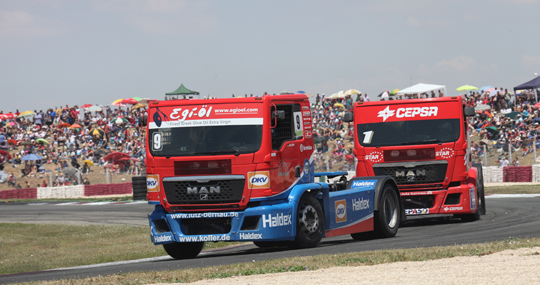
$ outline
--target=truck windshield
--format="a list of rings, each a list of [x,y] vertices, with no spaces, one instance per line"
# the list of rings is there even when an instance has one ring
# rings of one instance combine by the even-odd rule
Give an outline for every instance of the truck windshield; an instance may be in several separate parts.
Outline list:
[[[153,156],[160,157],[183,156],[215,155],[252,153],[258,151],[262,142],[262,125],[235,125],[231,126],[184,127],[180,128],[171,128],[149,129],[149,144],[150,152]]]
[[[404,145],[427,144],[453,142],[458,141],[460,134],[460,119],[440,119],[438,120],[406,121],[361,124],[357,125],[357,133],[360,144],[365,147],[388,146]]]

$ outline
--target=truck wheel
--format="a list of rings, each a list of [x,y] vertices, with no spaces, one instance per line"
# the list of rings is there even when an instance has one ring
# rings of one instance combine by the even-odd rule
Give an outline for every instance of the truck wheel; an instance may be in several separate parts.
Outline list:
[[[188,259],[195,258],[201,251],[204,245],[204,242],[176,243],[163,244],[165,251],[172,257],[176,259]]]
[[[379,204],[378,209],[380,210],[374,212],[374,224],[375,234],[380,237],[386,238],[387,237],[394,237],[397,233],[399,227],[400,221],[400,212],[401,214],[400,203],[398,197],[394,188],[390,184],[384,185],[384,187],[379,200]]]
[[[485,197],[484,186],[483,173],[482,166],[480,163],[477,163],[473,164],[473,167],[476,167],[478,171],[477,188],[477,192],[479,192],[478,202],[479,202],[478,208],[479,214],[480,215],[485,215],[486,213]]]
[[[135,176],[133,177],[132,178],[133,200],[146,200],[147,189],[146,180],[146,176]]]
[[[324,229],[324,217],[321,205],[315,197],[310,195],[304,195],[300,200],[297,213],[296,230],[296,238],[294,243],[296,247],[305,248],[316,247],[322,238]]]

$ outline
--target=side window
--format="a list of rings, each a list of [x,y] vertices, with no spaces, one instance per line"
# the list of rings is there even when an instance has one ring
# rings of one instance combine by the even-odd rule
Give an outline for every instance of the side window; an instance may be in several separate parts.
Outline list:
[[[297,136],[297,124],[301,127],[302,122],[297,122],[295,118],[295,105],[287,105],[277,105],[270,107],[273,114],[276,110],[284,112],[284,119],[276,119],[272,123],[273,128],[271,129],[272,137],[272,150],[279,150],[282,146],[285,141],[294,140]],[[298,118],[301,119],[301,114]],[[298,109],[300,106],[298,104]]]

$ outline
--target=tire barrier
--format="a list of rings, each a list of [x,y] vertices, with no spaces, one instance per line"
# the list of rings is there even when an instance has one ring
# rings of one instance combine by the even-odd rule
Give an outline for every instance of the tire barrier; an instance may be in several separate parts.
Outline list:
[[[514,166],[512,167],[504,167],[503,170],[503,178],[504,178],[503,182],[532,182],[533,173],[532,166]]]
[[[147,191],[147,187],[146,176],[133,176],[132,179],[133,196],[133,200],[146,200]]]

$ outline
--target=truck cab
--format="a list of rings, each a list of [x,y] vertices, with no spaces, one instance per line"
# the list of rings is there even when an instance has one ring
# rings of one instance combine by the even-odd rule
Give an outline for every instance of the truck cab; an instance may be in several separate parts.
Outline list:
[[[460,97],[444,97],[438,98],[382,101],[376,102],[354,103],[354,112],[346,115],[344,120],[355,123],[354,154],[358,160],[356,172],[358,176],[366,176],[387,175],[392,176],[398,185],[406,215],[453,214],[465,220],[474,220],[485,213],[482,171],[481,165],[472,165],[470,155],[470,147],[467,117],[474,115],[474,109],[465,106]]]

